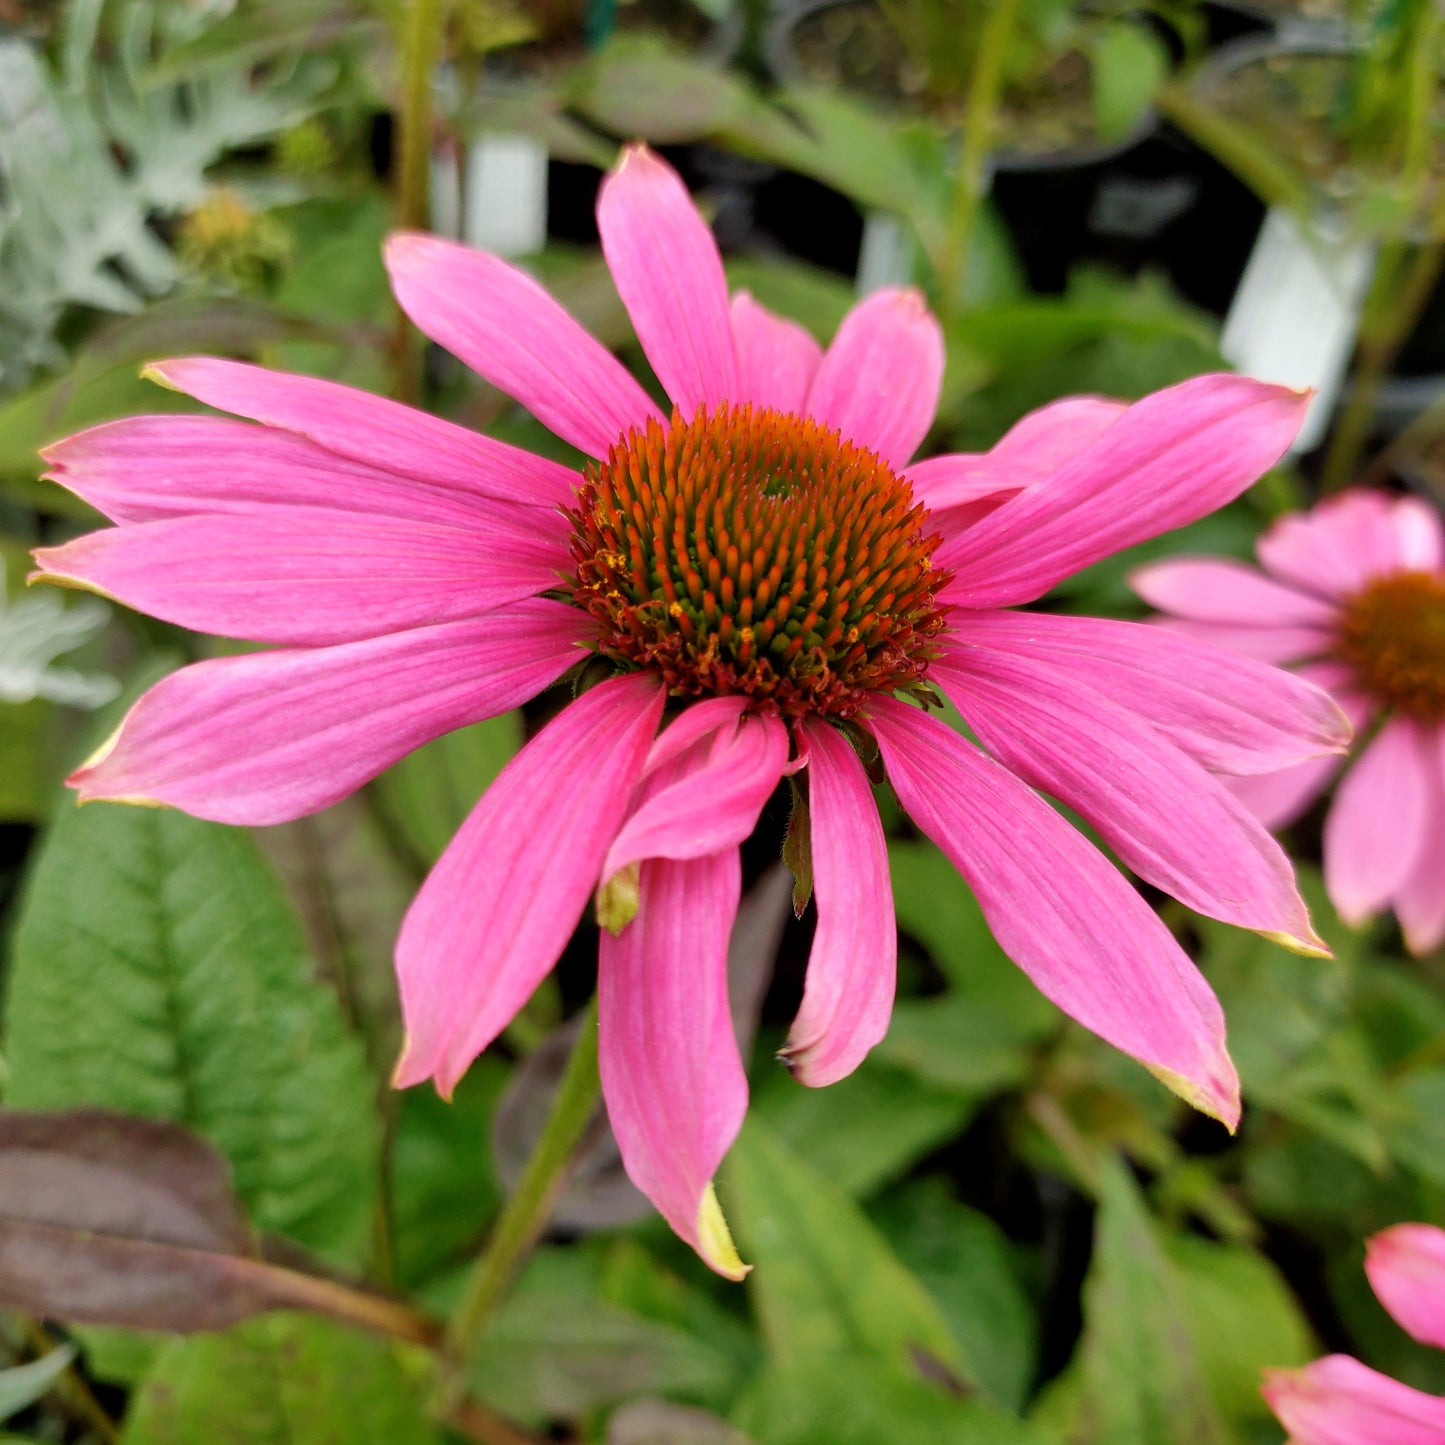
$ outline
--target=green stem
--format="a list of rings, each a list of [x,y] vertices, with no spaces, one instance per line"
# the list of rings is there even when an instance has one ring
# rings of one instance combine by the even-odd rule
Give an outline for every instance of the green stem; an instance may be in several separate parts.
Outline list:
[[[987,9],[970,80],[958,167],[953,192],[942,274],[937,278],[942,310],[946,319],[953,319],[963,307],[975,224],[986,183],[986,167],[993,141],[1008,43],[1014,26],[1018,0],[995,0]]]
[[[518,1269],[540,1236],[566,1180],[573,1155],[595,1113],[601,1095],[598,1062],[597,1002],[595,995],[582,1015],[580,1030],[552,1104],[551,1111],[516,1188],[503,1209],[490,1238],[474,1266],[462,1300],[448,1325],[445,1347],[453,1378],[443,1383],[444,1394],[454,1401],[463,1386],[460,1372]]]
[[[433,75],[442,51],[445,0],[408,0],[402,39],[402,94],[398,125],[398,216],[402,228],[427,230],[430,217],[429,188],[433,119]],[[398,308],[395,336],[395,391],[398,399],[413,405],[419,402],[421,393],[421,343],[402,312]]]
[[[1383,248],[1377,264],[1376,277],[1363,309],[1358,346],[1358,359],[1352,379],[1350,399],[1336,427],[1322,471],[1322,490],[1328,494],[1349,484],[1357,475],[1373,421],[1380,388],[1399,351],[1431,293],[1445,263],[1445,243],[1433,242],[1418,249],[1408,267],[1401,262],[1402,241]]]

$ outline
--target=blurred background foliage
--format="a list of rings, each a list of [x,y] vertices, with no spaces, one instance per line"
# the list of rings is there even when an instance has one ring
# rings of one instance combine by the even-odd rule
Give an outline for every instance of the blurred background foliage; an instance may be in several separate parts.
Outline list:
[[[1445,958],[1406,959],[1393,925],[1345,930],[1318,886],[1318,813],[1289,835],[1330,960],[1311,960],[1164,905],[1224,1002],[1249,1107],[1234,1139],[1045,1003],[1000,952],[962,881],[894,812],[890,855],[903,945],[900,999],[888,1037],[853,1078],[820,1092],[797,1088],[772,1058],[798,1001],[808,941],[776,862],[787,806],[775,800],[744,857],[749,890],[734,942],[734,1005],[752,1057],[753,1110],[720,1184],[753,1274],[742,1288],[710,1276],[630,1189],[604,1126],[593,1128],[554,1225],[441,1410],[433,1370],[437,1329],[545,1114],[596,953],[586,933],[449,1103],[387,1087],[399,1035],[390,948],[407,900],[470,807],[551,703],[442,738],[322,815],[252,834],[148,809],[70,807],[59,781],[149,680],[220,645],[93,601],[24,593],[27,548],[95,525],[85,506],[42,479],[37,447],[85,424],[193,405],[138,378],[142,361],[195,351],[232,355],[404,394],[468,425],[565,458],[566,447],[445,356],[408,357],[379,261],[380,238],[430,190],[431,226],[516,255],[653,385],[597,251],[591,202],[620,139],[648,137],[680,165],[715,224],[733,280],[827,339],[860,287],[913,280],[945,320],[950,364],[932,450],[985,448],[1028,409],[1070,391],[1132,397],[1222,364],[1220,329],[1267,206],[1295,217],[1305,250],[1353,246],[1370,279],[1343,322],[1356,359],[1326,440],[1215,517],[1072,578],[1046,606],[1138,616],[1122,578],[1145,551],[1247,553],[1263,524],[1328,482],[1357,474],[1445,497],[1441,10],[1429,0],[1098,0],[439,0],[434,85],[407,119],[407,0],[0,0],[0,901],[5,907],[0,1089],[8,1110],[55,1111],[45,1154],[61,1188],[41,1238],[0,1111],[0,1233],[50,1261],[21,1309],[0,1312],[0,1439],[125,1445],[575,1440],[624,1445],[1269,1445],[1282,1437],[1257,1392],[1259,1372],[1338,1347],[1424,1389],[1445,1390],[1443,1367],[1387,1320],[1361,1274],[1362,1237],[1402,1218],[1445,1223]],[[402,155],[419,133],[425,174],[405,189]]]

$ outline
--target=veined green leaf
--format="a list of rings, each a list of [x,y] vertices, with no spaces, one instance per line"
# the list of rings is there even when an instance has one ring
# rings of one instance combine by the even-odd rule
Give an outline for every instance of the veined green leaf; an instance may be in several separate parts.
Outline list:
[[[285,1234],[337,1261],[354,1264],[364,1256],[375,1205],[379,1133],[373,1091],[357,1041],[347,1034],[334,993],[314,978],[295,917],[249,835],[165,810],[100,804],[62,809],[41,851],[24,902],[10,970],[6,1054],[12,1074],[9,1104],[26,1109],[60,1109],[91,1105],[188,1124],[217,1144],[232,1164],[238,1193],[259,1226]]]

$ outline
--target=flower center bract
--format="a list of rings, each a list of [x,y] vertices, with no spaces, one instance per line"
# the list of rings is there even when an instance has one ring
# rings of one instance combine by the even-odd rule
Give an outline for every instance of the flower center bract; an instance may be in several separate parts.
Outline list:
[[[1363,687],[1387,707],[1428,722],[1445,721],[1445,575],[1425,572],[1408,572],[1379,578],[1345,602],[1338,638],[1339,655],[1353,667]]]
[[[574,597],[600,623],[600,653],[618,662],[659,672],[675,696],[740,693],[771,701],[786,717],[816,712],[849,717],[871,693],[895,691],[921,680],[945,616],[934,595],[946,577],[930,565],[937,537],[925,535],[927,509],[913,501],[911,487],[877,456],[814,421],[748,405],[722,406],[630,432],[586,476],[573,513]]]

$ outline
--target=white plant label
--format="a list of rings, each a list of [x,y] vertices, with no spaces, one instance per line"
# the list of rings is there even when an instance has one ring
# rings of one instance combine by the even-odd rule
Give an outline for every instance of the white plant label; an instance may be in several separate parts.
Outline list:
[[[1320,220],[1305,231],[1292,213],[1279,207],[1269,209],[1222,329],[1221,354],[1241,373],[1296,388],[1313,387],[1316,393],[1291,451],[1305,453],[1319,444],[1329,423],[1354,344],[1363,300],[1375,260],[1373,247],[1341,239],[1337,229]]]

